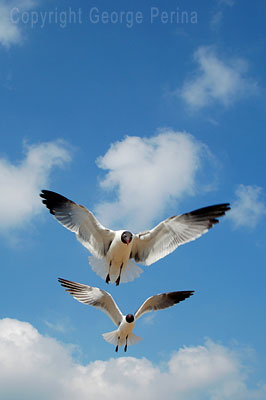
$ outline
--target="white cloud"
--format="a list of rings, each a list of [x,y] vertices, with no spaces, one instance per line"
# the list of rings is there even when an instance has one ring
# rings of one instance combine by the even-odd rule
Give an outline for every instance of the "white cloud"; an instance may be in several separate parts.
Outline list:
[[[61,321],[57,321],[56,323],[53,323],[47,320],[43,320],[44,324],[50,329],[58,332],[63,333],[67,331],[66,325],[65,323]]]
[[[154,325],[156,317],[157,314],[155,313],[149,313],[147,316],[146,314],[142,320],[142,323],[145,325]]]
[[[0,0],[0,42],[3,46],[7,47],[13,44],[20,43],[22,39],[22,35],[21,28],[20,24],[12,22],[12,10],[17,7],[21,13],[25,12],[31,9],[38,4],[38,0]]]
[[[195,193],[196,186],[196,175],[208,153],[207,147],[187,133],[175,132],[170,130],[166,130],[151,138],[127,137],[122,141],[114,143],[103,157],[98,158],[97,165],[101,168],[108,171],[105,178],[101,180],[100,185],[106,192],[115,190],[117,194],[117,200],[113,202],[105,202],[98,205],[96,211],[98,218],[104,225],[109,226],[115,224],[121,228],[125,227],[135,230],[151,228],[154,219],[158,219],[169,203],[179,200],[185,195],[191,195]]]
[[[69,348],[51,338],[41,335],[33,326],[28,323],[12,319],[1,319],[0,324],[0,398],[7,400],[28,400],[43,399],[55,400],[62,399],[66,400],[99,398],[103,400],[109,400],[125,398],[131,400],[138,398],[140,400],[159,400],[163,398],[170,400],[237,400],[265,399],[266,385],[257,390],[250,390],[247,385],[247,373],[238,353],[223,346],[210,341],[201,346],[184,347],[173,354],[168,361],[164,363],[163,368],[144,358],[124,357],[112,358],[106,361],[98,360],[83,366],[73,359]],[[240,354],[248,353],[243,350]]]
[[[218,56],[212,47],[201,46],[194,54],[194,59],[198,65],[198,69],[192,78],[186,81],[181,89],[176,92],[183,99],[187,105],[193,109],[199,109],[203,107],[208,106],[215,102],[218,102],[225,106],[229,106],[238,99],[256,93],[257,89],[257,83],[246,76],[247,64],[243,59],[237,58],[228,60],[224,60]]]
[[[236,200],[232,204],[232,208],[229,216],[233,221],[236,227],[247,227],[254,228],[258,224],[261,219],[266,213],[266,206],[263,200],[262,192],[262,188],[257,186],[247,186],[240,184],[236,191]]]
[[[210,27],[215,31],[216,31],[221,27],[221,23],[224,15],[224,10],[227,6],[231,7],[235,4],[234,0],[217,0],[217,6],[218,9],[213,15],[210,22]]]
[[[210,24],[211,29],[215,30],[216,31],[220,27],[222,20],[223,16],[223,12],[220,10],[218,11],[213,15],[211,19]]]
[[[26,145],[24,147],[25,158],[19,163],[15,164],[4,158],[0,158],[0,185],[1,189],[0,204],[0,218],[1,222],[0,229],[3,232],[10,228],[17,228],[30,221],[32,217],[39,213],[42,207],[39,195],[40,190],[47,185],[52,168],[56,166],[61,167],[71,160],[70,153],[64,142],[60,141],[53,141],[30,146]]]

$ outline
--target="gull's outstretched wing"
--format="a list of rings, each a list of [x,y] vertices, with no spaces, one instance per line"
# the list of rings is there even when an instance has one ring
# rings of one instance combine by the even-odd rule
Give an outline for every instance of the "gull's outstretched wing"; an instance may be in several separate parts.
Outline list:
[[[131,257],[137,262],[149,265],[164,257],[174,251],[179,246],[196,239],[205,233],[215,224],[219,222],[218,218],[224,215],[230,208],[229,203],[225,203],[202,208],[191,212],[176,216],[171,217],[163,221],[154,228],[152,230],[140,233],[134,236]]]
[[[145,313],[158,310],[168,308],[188,298],[194,294],[194,291],[178,291],[176,292],[171,292],[160,294],[153,296],[149,297],[138,309],[135,313],[135,319],[137,319]]]
[[[52,215],[65,227],[76,234],[77,239],[97,258],[101,258],[105,256],[110,246],[115,235],[115,232],[104,227],[88,209],[81,205],[79,205],[63,196],[54,192],[46,190],[42,190],[41,197],[43,202],[49,210]]]
[[[58,277],[58,280],[63,287],[78,301],[87,305],[91,305],[100,309],[104,312],[111,318],[115,325],[119,326],[123,318],[123,316],[120,310],[110,294],[105,291],[95,287],[91,287],[86,285],[71,281],[66,280]]]

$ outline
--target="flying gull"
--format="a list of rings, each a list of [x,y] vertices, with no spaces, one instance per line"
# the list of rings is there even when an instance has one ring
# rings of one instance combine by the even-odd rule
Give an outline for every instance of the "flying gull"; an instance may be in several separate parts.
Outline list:
[[[205,233],[215,224],[219,222],[218,218],[223,216],[230,208],[229,203],[219,204],[201,208],[191,212],[179,215],[173,216],[161,222],[152,229],[136,234],[131,233],[127,230],[121,230],[115,231],[104,227],[86,207],[79,205],[65,197],[52,191],[42,190],[41,197],[43,202],[49,210],[52,215],[65,227],[76,234],[77,239],[89,250],[92,255],[89,259],[92,269],[108,283],[115,282],[117,286],[120,282],[125,282],[132,281],[142,273],[142,269],[137,266],[135,262],[148,266],[174,251],[177,247],[196,239]]]
[[[138,343],[142,338],[138,337],[132,332],[135,325],[136,320],[143,315],[148,312],[164,309],[168,308],[188,298],[194,294],[194,291],[180,291],[164,293],[149,297],[137,310],[134,314],[123,315],[111,295],[107,292],[98,288],[89,286],[71,281],[60,278],[58,280],[65,289],[78,301],[87,305],[91,305],[97,307],[107,314],[118,328],[111,332],[105,333],[101,336],[108,342],[116,346],[114,351],[118,351],[119,346],[124,346],[124,351],[127,352],[127,346]]]

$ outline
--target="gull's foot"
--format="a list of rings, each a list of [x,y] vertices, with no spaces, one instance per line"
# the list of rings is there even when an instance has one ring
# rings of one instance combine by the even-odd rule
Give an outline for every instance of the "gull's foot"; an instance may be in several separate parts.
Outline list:
[[[118,344],[115,349],[115,352],[118,352]]]
[[[108,272],[108,275],[106,277],[106,283],[108,284],[110,281],[110,276]]]
[[[120,274],[119,276],[115,282],[116,282],[116,286],[118,286],[120,282]]]
[[[124,352],[128,351],[127,350],[127,343],[124,348]]]

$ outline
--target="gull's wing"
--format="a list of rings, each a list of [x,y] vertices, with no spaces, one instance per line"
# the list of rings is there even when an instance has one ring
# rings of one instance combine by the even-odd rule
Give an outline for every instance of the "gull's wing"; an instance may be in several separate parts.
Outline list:
[[[91,305],[100,309],[104,312],[111,318],[115,325],[119,326],[123,318],[123,315],[110,294],[105,291],[95,287],[92,287],[82,284],[60,278],[57,279],[65,289],[78,301],[87,305]]]
[[[46,190],[42,190],[41,197],[43,202],[49,210],[52,215],[65,227],[76,234],[77,239],[97,258],[101,258],[105,256],[115,235],[115,232],[104,227],[99,222],[95,217],[88,209],[81,205],[79,205],[63,196],[54,192]]]
[[[206,232],[215,224],[219,222],[218,218],[224,215],[230,208],[229,203],[225,203],[202,208],[191,212],[176,216],[171,217],[163,221],[154,228],[152,230],[140,233],[134,236],[131,256],[137,262],[149,265],[171,253],[179,246],[188,242],[196,239]]]
[[[178,291],[176,292],[171,292],[160,294],[153,296],[149,297],[138,309],[135,313],[135,319],[137,319],[144,314],[148,312],[168,308],[188,298],[194,294],[194,291]]]

